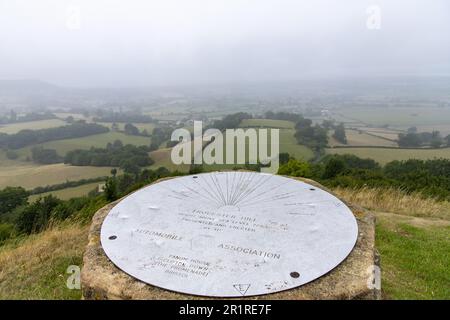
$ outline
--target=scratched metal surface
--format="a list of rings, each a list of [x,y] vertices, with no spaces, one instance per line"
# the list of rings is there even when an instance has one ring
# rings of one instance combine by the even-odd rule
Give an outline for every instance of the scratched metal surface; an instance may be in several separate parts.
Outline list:
[[[101,236],[102,245],[107,255],[114,264],[128,274],[149,284],[170,290],[194,295],[223,297],[234,297],[266,294],[290,289],[311,281],[330,271],[345,259],[355,244],[358,232],[356,220],[348,207],[333,195],[306,183],[275,175],[250,172],[216,172],[181,177],[154,184],[130,195],[115,206],[110,212],[102,225]]]

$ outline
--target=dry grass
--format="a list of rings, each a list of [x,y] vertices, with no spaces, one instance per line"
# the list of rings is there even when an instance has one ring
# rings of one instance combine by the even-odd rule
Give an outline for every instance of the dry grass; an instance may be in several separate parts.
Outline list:
[[[30,236],[17,243],[3,245],[0,249],[0,299],[78,299],[82,296],[80,290],[69,290],[66,286],[66,282],[69,275],[66,271],[69,265],[77,265],[81,267],[83,253],[87,240],[88,226],[81,226],[77,224],[58,226],[36,235]]]
[[[424,198],[419,194],[407,194],[397,189],[368,188],[354,189],[337,188],[332,190],[339,196],[348,201],[370,209],[375,212],[377,218],[376,239],[376,246],[381,256],[382,282],[382,290],[384,299],[449,299],[450,255],[450,240],[448,236],[450,231],[450,203],[428,198]]]
[[[446,227],[450,227],[450,220],[431,218],[418,217],[396,214],[397,213],[380,212],[378,211],[373,213],[375,213],[378,223],[388,228],[394,229],[397,225],[401,224],[423,229],[427,229],[439,227],[445,228]]]
[[[432,198],[425,198],[417,193],[407,194],[401,190],[390,188],[369,188],[365,187],[357,189],[350,189],[338,187],[332,191],[347,201],[375,211],[392,212],[403,215],[437,218],[450,220],[450,202],[446,201],[438,201]]]

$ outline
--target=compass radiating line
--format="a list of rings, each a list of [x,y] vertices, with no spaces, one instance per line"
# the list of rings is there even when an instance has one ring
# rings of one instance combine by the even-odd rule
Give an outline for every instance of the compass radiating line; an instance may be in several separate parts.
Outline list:
[[[254,179],[257,175],[256,173],[251,173],[247,179],[245,181],[245,187],[239,195],[235,200],[235,204],[239,203],[244,196],[253,190],[252,187],[252,183]]]
[[[269,180],[273,178],[273,175],[262,175],[251,172],[227,172],[223,173],[213,173],[205,175],[199,175],[196,179],[192,179],[190,183],[186,184],[178,181],[180,185],[190,191],[188,194],[162,186],[165,189],[173,192],[172,198],[182,201],[189,198],[194,199],[200,197],[212,203],[216,207],[220,207],[229,205],[241,207],[248,207],[263,203],[285,200],[294,197],[304,190],[293,191],[295,192],[279,193],[278,189],[291,181],[284,181],[275,186],[267,187]],[[188,186],[193,183],[197,187]]]
[[[238,172],[236,175],[236,185],[235,183],[234,188],[232,196],[230,200],[230,204],[233,203],[234,197],[235,199],[236,194],[238,191],[238,187],[240,184],[241,179],[243,174],[242,172]]]
[[[245,199],[251,194],[257,190],[267,182],[272,176],[267,177],[267,178],[263,176],[257,181],[253,189],[252,189],[241,197],[239,199],[239,203],[242,203],[244,199]],[[266,193],[265,189],[264,191],[260,193]]]
[[[211,192],[210,192],[201,185],[199,181],[196,180],[198,179],[194,179],[194,182],[207,193],[214,199],[218,206],[222,205],[221,204],[221,201],[218,197],[217,199],[213,191],[207,182],[208,181],[205,181],[208,186],[211,190]]]
[[[254,187],[253,189],[238,200],[239,202],[240,203],[241,203],[249,196],[254,192],[260,188],[263,185],[270,179],[272,178],[272,176],[264,177],[266,176],[261,176],[256,182]]]
[[[245,201],[243,206],[250,206],[255,204],[259,204],[262,202],[268,202],[272,201],[285,200],[289,198],[295,197],[297,194],[300,195],[304,192],[304,189],[299,189],[301,190],[281,194],[271,195],[270,196],[266,198],[262,198],[258,199],[260,196],[265,195],[261,193],[253,198],[246,201]],[[280,185],[273,189],[279,188],[282,184]],[[305,204],[309,202],[304,202],[306,203],[299,203],[301,204]]]
[[[218,173],[211,175],[212,178],[215,182],[218,188],[224,203],[224,205],[227,205],[227,200],[226,202],[225,194],[222,188],[221,183],[219,183],[219,181],[217,177]]]
[[[229,193],[228,186],[228,174],[225,175],[226,179],[226,197],[227,205],[229,200],[228,197],[228,191]]]
[[[231,203],[234,196],[234,194],[236,190],[236,178],[238,177],[238,173],[234,173],[233,176],[233,180],[231,188],[230,197],[228,203]]]
[[[184,194],[176,190],[171,189],[166,187],[161,184],[161,186],[160,187],[171,192],[173,192],[176,194],[181,196],[182,197],[194,199],[196,198],[192,197],[189,195]],[[200,193],[199,193],[194,189],[185,185],[180,182],[179,182],[182,186],[195,193],[206,199],[206,200],[215,202],[216,201],[212,199]],[[169,195],[169,197],[173,197],[180,200],[183,200],[183,198],[180,198]]]
[[[236,201],[240,196],[246,189],[248,186],[248,173],[242,173],[241,177],[240,175],[239,183],[236,188],[235,197],[232,199],[231,204],[234,205],[236,204]]]
[[[251,183],[256,175],[254,174],[250,174],[250,176],[245,182],[245,189],[243,190],[242,191],[235,200],[234,202],[235,204],[239,203],[240,199],[249,192],[254,189],[251,189]]]
[[[206,191],[204,192],[207,192],[213,196],[216,200],[217,201],[219,206],[221,206],[222,201],[220,197],[219,196],[211,186],[206,179],[195,179],[194,181]],[[206,183],[208,189],[203,188],[202,184],[197,180],[200,180]],[[209,188],[209,192],[208,190]]]
[[[241,203],[241,206],[248,206],[250,201],[251,205],[252,204],[256,202],[266,202],[271,197],[273,197],[273,193],[272,193],[266,198],[264,198],[267,194],[267,191],[263,191],[251,198],[246,200]],[[277,189],[283,185],[284,185],[290,182],[282,182],[275,187],[270,190],[272,192]],[[262,196],[263,198],[261,199],[260,199]]]
[[[204,194],[200,193],[196,190],[191,187],[187,186],[180,181],[178,181],[183,187],[188,189],[190,191],[208,200],[208,201],[212,201],[214,203],[218,203],[216,204],[220,205],[215,198],[214,200],[214,198],[212,194],[211,194],[205,189],[200,186],[210,197],[209,197]],[[164,188],[173,192],[180,193],[180,192],[172,190],[172,189],[161,186]],[[183,195],[186,197],[192,198],[192,197],[188,195]]]
[[[223,197],[223,196],[219,190],[219,188],[218,184],[214,181],[213,177],[214,173],[210,175],[208,175],[210,179],[212,184],[215,188],[217,192],[217,194],[221,200],[221,203],[222,201],[223,205],[225,205],[225,201]]]

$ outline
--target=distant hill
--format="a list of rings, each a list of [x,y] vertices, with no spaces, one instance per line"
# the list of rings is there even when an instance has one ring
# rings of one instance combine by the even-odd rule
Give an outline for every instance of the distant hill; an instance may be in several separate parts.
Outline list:
[[[62,90],[62,88],[57,86],[40,80],[27,79],[25,80],[0,80],[0,94],[27,94],[48,93],[54,93],[58,91]]]

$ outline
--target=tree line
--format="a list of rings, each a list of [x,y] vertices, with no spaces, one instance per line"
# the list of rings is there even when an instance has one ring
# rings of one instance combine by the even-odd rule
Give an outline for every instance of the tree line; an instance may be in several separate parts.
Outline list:
[[[393,187],[398,188],[406,192],[419,192],[426,196],[433,197],[442,200],[450,200],[450,159],[418,160],[412,159],[404,161],[392,161],[381,167],[378,163],[371,159],[362,159],[354,155],[347,154],[345,155],[330,155],[323,157],[318,163],[312,163],[299,160],[291,159],[285,164],[280,166],[279,174],[298,176],[309,178],[316,180],[328,187],[334,187],[359,188],[364,186],[373,187]]]
[[[69,151],[64,158],[64,163],[76,166],[94,166],[119,167],[126,171],[135,172],[136,168],[148,166],[152,165],[154,162],[149,156],[150,147],[144,146],[139,146],[139,147],[129,144],[125,145],[119,140],[117,140],[112,143],[108,143],[105,148],[96,148],[92,147],[87,150],[80,149]]]
[[[171,136],[171,135],[173,131],[175,129],[169,126],[167,127],[158,127],[154,128],[152,133],[151,136],[151,143],[150,147],[151,151],[156,150],[160,147],[162,143],[168,140],[170,140]]]
[[[238,128],[242,120],[246,119],[250,119],[253,118],[252,115],[244,112],[238,112],[240,113],[231,114],[224,117],[223,119],[219,120],[215,120],[211,126],[211,128],[215,128],[219,130],[232,129]]]
[[[309,147],[315,151],[316,155],[320,155],[322,151],[328,144],[328,139],[327,132],[332,129],[334,130],[333,137],[340,142],[347,145],[347,141],[344,124],[336,125],[333,121],[325,120],[323,121],[322,125],[318,124],[313,124],[312,120],[304,117],[300,114],[285,112],[275,112],[269,111],[264,114],[265,119],[284,120],[294,122],[295,124],[295,137],[298,143]]]
[[[439,148],[443,146],[450,147],[450,135],[448,135],[444,138],[439,131],[425,132],[418,132],[416,127],[409,128],[407,133],[400,133],[398,136],[398,145],[401,147],[422,147],[427,146],[435,148]]]

